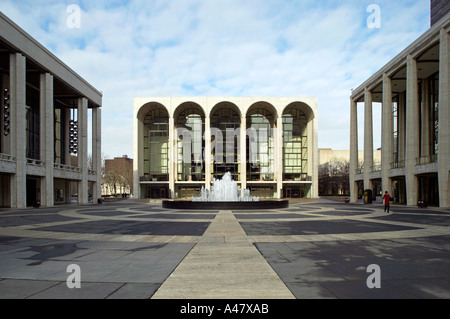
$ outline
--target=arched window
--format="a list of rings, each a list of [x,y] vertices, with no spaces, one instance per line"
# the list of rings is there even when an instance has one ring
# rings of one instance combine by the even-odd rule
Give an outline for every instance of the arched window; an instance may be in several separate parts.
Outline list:
[[[308,178],[308,136],[307,132],[308,122],[306,115],[303,111],[296,107],[288,107],[283,114],[283,180],[288,181],[306,181]]]
[[[250,109],[246,116],[247,132],[247,181],[270,181],[274,180],[274,167],[273,163],[274,153],[274,146],[273,131],[275,120],[275,116],[263,105],[256,105],[256,107]]]
[[[177,181],[205,181],[205,167],[203,153],[204,155],[205,142],[203,137],[205,129],[205,117],[203,112],[198,105],[188,104],[180,108],[180,112],[176,117],[176,126],[178,139],[177,148],[177,163],[178,171]]]
[[[157,107],[150,110],[146,115],[144,119],[144,176],[147,181],[169,181],[169,117],[167,111],[161,107]]]
[[[240,178],[239,141],[240,116],[236,107],[224,104],[212,113],[211,118],[211,129],[212,141],[211,158],[213,159],[212,180],[215,178],[218,179],[222,178],[225,173],[230,172],[232,175],[233,180],[238,181]]]

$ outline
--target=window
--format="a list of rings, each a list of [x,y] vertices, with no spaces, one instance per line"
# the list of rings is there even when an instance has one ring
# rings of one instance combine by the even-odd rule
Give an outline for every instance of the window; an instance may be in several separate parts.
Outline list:
[[[40,103],[39,92],[27,85],[26,98],[26,154],[27,158],[32,159],[40,160]]]
[[[148,112],[144,120],[144,179],[150,181],[169,181],[169,120],[167,111],[161,108],[156,108]]]
[[[176,120],[177,133],[178,137],[177,150],[177,160],[178,172],[177,181],[205,181],[205,169],[203,156],[205,147],[205,143],[203,136],[205,129],[205,118],[199,108],[192,106],[187,106],[178,116]]]
[[[240,117],[237,111],[229,107],[225,107],[215,111],[211,118],[212,140],[211,158],[214,159],[212,174],[212,179],[221,179],[225,173],[230,172],[234,181],[240,180],[239,146],[239,136],[236,135],[240,126]],[[213,135],[215,134],[214,130],[219,130],[218,134],[221,134],[222,142],[218,136]],[[221,142],[221,145],[216,144]]]
[[[250,111],[247,116],[247,180],[250,181],[265,181],[274,180],[274,169],[273,165],[274,151],[273,128],[275,120],[273,115],[268,110],[261,108],[257,108]]]
[[[305,114],[297,108],[291,107],[286,110],[283,116],[283,173],[285,181],[304,181],[308,179],[308,147],[307,124],[307,119]]]

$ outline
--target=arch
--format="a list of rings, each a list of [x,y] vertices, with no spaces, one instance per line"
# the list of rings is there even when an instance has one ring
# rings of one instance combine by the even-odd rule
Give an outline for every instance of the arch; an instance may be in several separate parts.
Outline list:
[[[146,103],[140,107],[137,113],[137,119],[143,121],[145,117],[149,111],[155,108],[159,108],[164,109],[164,110],[169,116],[169,112],[167,108],[162,104],[158,102],[149,102],[147,103]]]
[[[192,102],[185,102],[178,106],[174,112],[174,119],[175,129],[177,130],[176,137],[178,141],[176,148],[177,156],[177,175],[176,179],[179,181],[205,181],[205,160],[204,156],[205,146],[205,141],[204,137],[205,129],[205,113],[203,109],[199,104]]]
[[[276,127],[277,117],[277,112],[275,108],[272,104],[265,102],[256,102],[247,110],[246,117],[246,124],[247,132],[246,151],[247,168],[246,166],[247,181],[274,181],[275,179],[274,163],[275,153],[275,149],[274,128]]]
[[[286,111],[287,111],[292,108],[296,108],[300,110],[305,114],[308,121],[308,122],[314,119],[316,115],[312,107],[306,103],[305,102],[297,101],[289,104],[284,108],[282,112],[282,116],[285,115]]]
[[[290,103],[283,111],[282,120],[282,131],[283,129],[282,140],[283,145],[282,152],[282,163],[283,181],[307,181],[308,177],[311,173],[308,166],[311,154],[309,149],[310,147],[309,138],[313,138],[310,135],[309,124],[313,118],[312,111],[305,103],[299,102]]]
[[[220,109],[225,108],[231,109],[236,112],[239,116],[240,117],[242,116],[242,112],[241,111],[237,105],[231,102],[225,101],[224,101],[217,104],[212,108],[210,112],[209,117],[212,118],[215,113]]]
[[[140,114],[138,114],[138,118],[140,117],[143,124],[143,166],[144,180],[149,181],[169,181],[169,113],[165,107],[158,103],[147,103],[144,107],[140,109]]]
[[[211,158],[213,158],[213,168],[211,174],[211,180],[221,178],[225,173],[230,172],[234,180],[240,180],[240,168],[241,164],[239,159],[241,116],[241,112],[235,104],[228,102],[221,102],[212,108],[210,115],[211,135]]]
[[[247,109],[246,116],[247,117],[252,114],[257,110],[265,110],[270,113],[273,118],[274,118],[274,122],[275,122],[278,115],[277,112],[276,108],[271,104],[267,102],[263,101],[260,101],[253,104]]]
[[[178,117],[179,117],[181,113],[186,112],[186,110],[194,110],[194,114],[197,114],[205,118],[206,114],[206,113],[203,107],[199,104],[195,102],[188,101],[181,104],[174,109],[173,116],[175,120],[176,121]]]

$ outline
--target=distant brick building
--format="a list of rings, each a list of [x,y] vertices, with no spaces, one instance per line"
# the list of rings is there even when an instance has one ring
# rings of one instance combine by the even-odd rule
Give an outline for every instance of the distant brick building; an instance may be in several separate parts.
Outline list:
[[[129,158],[126,154],[121,157],[117,157],[113,159],[109,159],[105,160],[105,172],[102,183],[102,195],[106,196],[111,195],[124,194],[128,194],[132,193],[133,189],[133,159]]]

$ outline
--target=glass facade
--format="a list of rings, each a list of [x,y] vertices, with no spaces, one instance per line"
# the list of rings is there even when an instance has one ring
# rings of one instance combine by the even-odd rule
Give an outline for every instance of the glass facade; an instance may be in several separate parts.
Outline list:
[[[247,181],[274,181],[274,168],[273,164],[274,152],[274,141],[273,130],[275,119],[273,114],[264,108],[256,108],[248,112],[247,117]]]
[[[144,179],[147,181],[169,181],[169,117],[167,111],[162,108],[156,108],[149,111],[145,117],[144,122]]]
[[[308,180],[308,147],[307,124],[307,119],[305,113],[294,107],[290,107],[284,112],[283,119],[283,181],[304,181]]]
[[[211,155],[214,160],[212,166],[211,180],[220,179],[225,173],[230,172],[234,181],[240,180],[239,136],[240,130],[240,117],[238,112],[233,108],[229,107],[225,107],[217,110],[211,117],[212,145],[212,150]]]
[[[203,113],[198,107],[187,107],[176,117],[176,124],[178,140],[177,145],[177,181],[205,181],[205,163],[203,155],[204,154],[205,142],[203,138],[205,127],[205,118]]]
[[[30,159],[40,160],[40,112],[39,91],[27,86],[26,101],[26,156]]]
[[[194,98],[187,100],[176,98],[161,98],[141,104],[140,108],[136,105],[137,114],[136,119],[137,142],[140,148],[136,155],[139,175],[135,180],[135,189],[140,190],[136,196],[143,198],[184,198],[199,197],[202,188],[209,189],[215,179],[220,179],[229,171],[239,188],[250,189],[253,195],[262,198],[310,198],[316,196],[317,174],[314,173],[314,160],[318,159],[311,147],[316,149],[314,123],[314,107],[297,99],[289,102],[287,98],[272,98],[257,101],[253,98],[233,98],[211,102],[206,98]]]

